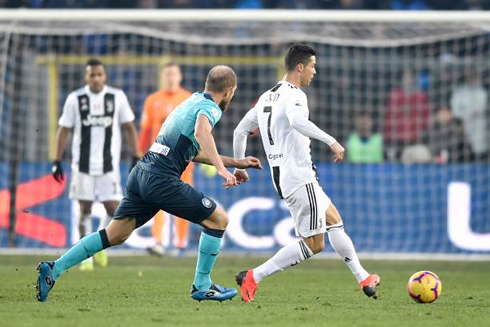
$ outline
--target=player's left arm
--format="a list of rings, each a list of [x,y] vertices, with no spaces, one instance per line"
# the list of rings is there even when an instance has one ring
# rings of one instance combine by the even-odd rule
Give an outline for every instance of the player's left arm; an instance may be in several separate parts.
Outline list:
[[[334,162],[337,162],[343,160],[345,152],[345,150],[339,143],[335,138],[323,131],[306,117],[304,111],[304,107],[302,111],[302,104],[299,102],[295,102],[293,106],[289,106],[286,111],[286,114],[292,128],[303,135],[320,141],[327,144],[334,153]]]

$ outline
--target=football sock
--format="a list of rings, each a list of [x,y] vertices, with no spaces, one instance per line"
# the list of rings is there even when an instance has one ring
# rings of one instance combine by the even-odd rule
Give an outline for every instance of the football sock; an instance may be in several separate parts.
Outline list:
[[[97,252],[110,246],[108,240],[106,231],[104,229],[97,232],[92,233],[84,237],[66,252],[58,259],[55,262],[52,273],[53,280],[56,280],[68,269],[76,265],[86,259],[93,256]]]
[[[219,252],[224,231],[212,229],[204,229],[200,237],[199,248],[194,283],[193,283],[196,288],[201,291],[209,289],[212,284],[210,274],[212,270]]]
[[[256,283],[260,283],[264,278],[295,265],[313,256],[313,252],[309,248],[306,243],[302,240],[288,245],[280,249],[274,256],[264,263],[257,268],[253,269],[253,273],[254,279]]]
[[[85,214],[80,211],[79,222],[79,227],[80,239],[89,234],[92,232],[92,227],[91,214]]]
[[[369,274],[362,266],[359,260],[354,247],[352,241],[349,236],[345,233],[344,228],[342,223],[330,226],[327,229],[330,243],[333,248],[341,257],[354,275],[358,282],[360,282],[369,276]]]

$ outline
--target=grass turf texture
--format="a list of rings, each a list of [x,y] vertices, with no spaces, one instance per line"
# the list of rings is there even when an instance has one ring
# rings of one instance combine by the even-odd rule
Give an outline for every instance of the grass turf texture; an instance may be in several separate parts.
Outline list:
[[[255,302],[250,304],[244,303],[237,297],[231,301],[222,302],[197,302],[191,299],[189,291],[194,274],[195,258],[154,258],[146,257],[110,258],[109,267],[88,273],[83,273],[74,268],[58,280],[46,303],[39,303],[35,298],[36,265],[41,258],[30,256],[0,256],[0,326],[139,326],[307,326],[432,326],[490,326],[490,262],[365,261],[364,265],[368,270],[379,273],[382,279],[378,300],[369,299],[363,295],[347,267],[339,260],[311,260],[267,279],[259,287]],[[419,270],[430,270],[439,275],[443,284],[442,296],[433,304],[415,304],[406,292],[406,284],[412,273]],[[222,257],[218,259],[213,275],[213,280],[226,286],[234,286],[234,275],[237,271],[254,266],[262,262],[264,258],[234,257]]]

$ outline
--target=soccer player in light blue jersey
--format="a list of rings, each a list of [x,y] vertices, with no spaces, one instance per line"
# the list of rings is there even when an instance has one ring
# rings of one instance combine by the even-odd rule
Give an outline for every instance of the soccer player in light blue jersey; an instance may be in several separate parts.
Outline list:
[[[177,107],[165,121],[155,142],[131,172],[126,187],[126,194],[117,209],[113,220],[107,228],[86,236],[54,262],[46,261],[41,262],[38,267],[39,275],[37,282],[37,297],[39,301],[46,301],[48,294],[62,273],[85,259],[106,248],[121,244],[129,237],[134,230],[149,221],[159,209],[200,225],[204,228],[200,238],[197,263],[194,281],[191,288],[191,297],[196,300],[216,300],[221,301],[233,298],[237,293],[236,289],[224,287],[213,283],[210,275],[217,257],[228,220],[227,213],[211,199],[180,180],[180,176],[190,161],[194,161],[213,165],[224,180],[223,186],[227,188],[238,185],[236,178],[224,167],[249,168],[263,169],[258,158],[248,157],[239,160],[219,155],[211,131],[228,107],[236,89],[237,81],[234,71],[228,66],[216,66],[208,73],[204,92],[197,92]]]

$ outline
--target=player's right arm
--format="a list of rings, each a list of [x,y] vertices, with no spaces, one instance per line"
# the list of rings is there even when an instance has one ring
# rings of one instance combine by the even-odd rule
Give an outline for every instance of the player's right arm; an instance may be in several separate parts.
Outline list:
[[[233,145],[234,153],[234,158],[239,159],[245,158],[246,149],[247,145],[247,140],[248,136],[253,131],[259,127],[258,122],[257,115],[255,107],[250,109],[247,113],[242,119],[237,126],[234,131]],[[241,169],[237,169],[233,172],[239,183],[243,183],[247,182],[249,178],[248,174],[245,170]]]
[[[286,109],[286,114],[292,128],[303,135],[320,141],[327,144],[334,153],[334,162],[343,160],[345,149],[337,142],[335,138],[323,131],[307,118],[308,113],[307,108],[304,107],[304,103],[300,100],[296,100],[289,103]]]
[[[201,156],[208,159],[211,164],[216,167],[218,174],[226,181],[223,185],[227,188],[238,185],[237,184],[236,178],[226,169],[220,156],[218,153],[214,139],[211,132],[212,128],[211,124],[209,120],[204,114],[200,114],[197,119],[195,127],[195,136],[196,140],[199,144],[202,152]]]
[[[76,115],[77,107],[76,97],[74,94],[70,94],[65,102],[62,115],[59,120],[59,127],[56,136],[56,151],[55,158],[52,169],[52,173],[53,177],[56,181],[60,183],[64,180],[62,167],[61,162],[64,150],[65,150],[71,130],[75,124],[76,120]]]

